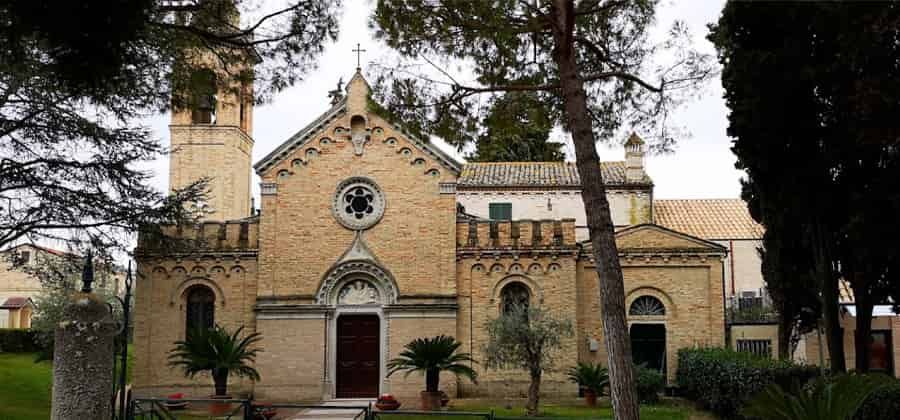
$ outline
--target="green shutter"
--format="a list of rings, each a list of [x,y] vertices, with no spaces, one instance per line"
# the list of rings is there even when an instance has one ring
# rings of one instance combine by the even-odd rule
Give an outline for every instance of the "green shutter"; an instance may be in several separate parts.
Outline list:
[[[493,220],[511,220],[511,203],[489,203],[489,218]]]

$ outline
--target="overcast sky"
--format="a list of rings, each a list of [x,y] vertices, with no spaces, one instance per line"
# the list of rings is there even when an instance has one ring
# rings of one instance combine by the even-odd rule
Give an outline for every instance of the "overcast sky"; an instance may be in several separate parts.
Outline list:
[[[703,97],[687,104],[674,114],[675,121],[690,133],[690,137],[679,139],[674,153],[647,157],[647,170],[654,181],[656,198],[734,198],[739,196],[741,172],[734,169],[735,158],[730,149],[730,140],[726,137],[727,111],[722,96],[721,86],[716,78],[705,90]],[[278,94],[271,103],[255,108],[253,134],[253,164],[329,108],[327,91],[333,89],[341,76],[345,82],[352,76],[356,66],[356,56],[351,50],[359,43],[367,50],[362,60],[374,60],[387,53],[387,48],[373,40],[366,23],[373,6],[368,0],[345,0],[339,41],[327,47],[317,70],[309,74],[304,81]],[[686,21],[693,34],[696,47],[710,54],[714,53],[713,47],[705,38],[707,24],[716,20],[725,0],[663,0],[658,15],[658,24],[661,29],[668,28],[675,19]],[[150,165],[156,175],[155,182],[160,189],[168,188],[168,158],[163,158]],[[148,120],[155,134],[167,144],[169,115],[161,115]],[[601,160],[622,160],[625,154],[621,147],[600,147]],[[254,174],[252,184],[257,195],[259,178]],[[445,150],[458,157],[455,150],[437,142]]]

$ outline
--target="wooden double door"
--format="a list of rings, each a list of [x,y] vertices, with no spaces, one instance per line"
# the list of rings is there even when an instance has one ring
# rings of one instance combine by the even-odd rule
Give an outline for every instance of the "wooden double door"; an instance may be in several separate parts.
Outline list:
[[[374,398],[378,396],[380,377],[380,318],[376,315],[340,315],[337,321],[336,374],[336,398]]]

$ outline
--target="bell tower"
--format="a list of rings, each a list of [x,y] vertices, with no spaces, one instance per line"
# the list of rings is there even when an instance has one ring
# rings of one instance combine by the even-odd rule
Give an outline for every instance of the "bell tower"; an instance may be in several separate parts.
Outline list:
[[[253,101],[252,80],[241,80],[237,75],[242,63],[237,63],[226,72],[211,55],[199,54],[191,60],[190,74],[177,103],[173,102],[170,132],[172,153],[170,157],[169,180],[170,189],[182,188],[201,179],[208,179],[208,194],[205,202],[193,204],[191,209],[203,220],[220,221],[244,218],[251,214],[251,196],[252,114]]]

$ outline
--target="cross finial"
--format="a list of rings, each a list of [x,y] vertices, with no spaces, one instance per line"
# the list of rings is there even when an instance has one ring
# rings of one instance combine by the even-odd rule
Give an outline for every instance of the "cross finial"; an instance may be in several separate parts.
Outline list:
[[[361,49],[361,45],[359,42],[356,49],[352,50],[352,51],[357,53],[357,70],[361,70],[361,64],[360,66],[361,60],[361,53],[366,51],[365,49]]]

